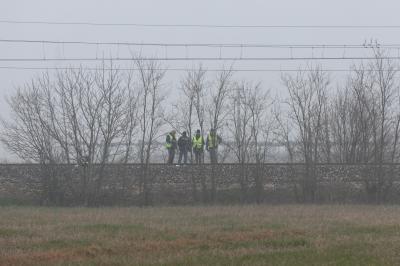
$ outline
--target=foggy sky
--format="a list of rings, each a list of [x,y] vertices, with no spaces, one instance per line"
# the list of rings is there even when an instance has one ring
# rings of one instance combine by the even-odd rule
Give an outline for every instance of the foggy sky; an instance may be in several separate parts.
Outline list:
[[[314,0],[290,1],[286,0],[274,1],[203,0],[199,1],[177,0],[139,1],[105,0],[70,0],[66,1],[46,0],[0,0],[0,20],[17,20],[75,22],[171,24],[211,24],[234,25],[400,25],[399,13],[400,1],[344,0],[328,1]],[[0,39],[15,39],[106,42],[153,42],[176,43],[253,43],[276,44],[361,44],[372,38],[377,39],[380,43],[400,44],[400,29],[293,29],[183,28],[104,27],[57,25],[0,24]],[[125,47],[107,46],[100,46],[21,44],[0,43],[0,58],[40,57],[68,57],[123,56],[129,56],[136,48],[131,46],[131,51]],[[21,86],[35,76],[39,76],[42,71],[32,70],[12,70],[0,69],[0,116],[7,117],[9,111],[4,99],[8,95],[12,95],[16,87]],[[199,48],[186,50],[182,48],[159,49],[142,47],[142,54],[149,56],[190,56],[219,56],[219,49]],[[269,89],[277,94],[281,93],[280,73],[267,73],[263,72],[247,73],[240,72],[235,74],[236,79],[248,79],[262,82],[263,88]],[[236,62],[233,67],[242,68],[295,68],[305,66],[308,62]],[[351,50],[293,50],[293,56],[329,55],[336,56],[365,55],[365,51],[356,52]],[[46,67],[79,65],[79,62],[22,62],[18,63],[0,62],[0,66]],[[289,49],[245,49],[242,56],[290,56]],[[182,72],[167,72],[165,85],[173,89],[178,86]],[[346,68],[353,62],[332,62],[320,61],[322,68]],[[165,62],[166,67],[191,67],[196,65],[191,62]],[[240,49],[222,49],[221,54],[228,56],[239,56]],[[225,62],[204,62],[203,67],[221,68]],[[12,157],[0,147],[0,159]],[[342,73],[331,73],[332,81],[340,80]],[[92,63],[80,63],[86,66],[96,66]],[[129,63],[121,63],[125,68]],[[213,72],[208,75],[212,78]]]

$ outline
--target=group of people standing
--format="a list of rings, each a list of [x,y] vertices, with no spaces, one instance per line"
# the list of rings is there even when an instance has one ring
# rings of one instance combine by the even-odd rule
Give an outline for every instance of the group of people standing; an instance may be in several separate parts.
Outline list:
[[[186,131],[182,132],[182,134],[177,141],[176,134],[176,130],[172,130],[171,132],[167,134],[165,147],[167,148],[168,152],[168,164],[173,164],[175,155],[177,148],[179,151],[179,155],[178,164],[182,164],[182,158],[184,164],[188,164],[188,153],[193,152],[194,154],[196,164],[200,164],[204,163],[204,146],[209,153],[210,157],[210,162],[214,164],[218,163],[218,145],[222,142],[222,138],[216,134],[216,129],[211,129],[207,136],[205,142],[200,130],[197,130],[195,135],[194,135],[191,140]]]

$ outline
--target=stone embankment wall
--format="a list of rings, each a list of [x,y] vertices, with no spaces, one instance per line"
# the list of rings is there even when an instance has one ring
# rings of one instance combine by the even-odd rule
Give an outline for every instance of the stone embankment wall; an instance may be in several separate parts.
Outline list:
[[[376,165],[355,165],[321,164],[310,167],[302,164],[249,164],[189,165],[173,166],[158,164],[149,165],[147,169],[137,164],[111,164],[104,167],[96,166],[91,169],[81,166],[58,165],[50,167],[45,167],[35,164],[2,164],[0,168],[0,199],[5,200],[43,204],[50,198],[57,198],[62,205],[79,205],[88,200],[85,194],[95,194],[97,203],[103,205],[136,205],[147,204],[157,205],[176,204],[200,204],[221,203],[225,204],[248,203],[283,203],[306,202],[330,203],[379,202],[400,203],[400,164]]]

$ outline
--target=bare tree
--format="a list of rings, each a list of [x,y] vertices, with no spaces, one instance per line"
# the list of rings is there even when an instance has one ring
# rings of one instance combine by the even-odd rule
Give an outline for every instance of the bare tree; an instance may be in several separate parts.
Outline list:
[[[107,70],[107,71],[103,69],[95,73],[95,82],[103,101],[101,108],[100,117],[98,117],[100,141],[96,148],[99,149],[98,160],[97,158],[98,164],[96,176],[95,194],[96,196],[100,195],[100,191],[103,186],[103,180],[105,176],[105,167],[107,163],[114,161],[116,157],[120,157],[124,154],[119,148],[123,139],[127,125],[126,123],[128,113],[126,111],[128,102],[127,101],[127,89],[123,82],[123,78],[119,70],[114,68],[111,64],[111,69]]]
[[[48,128],[47,119],[52,115],[46,108],[46,92],[43,87],[48,88],[51,84],[49,77],[46,73],[42,79],[34,80],[23,88],[18,89],[16,94],[7,100],[11,110],[11,121],[2,120],[3,131],[0,139],[7,148],[21,158],[25,160],[38,162],[41,166],[42,173],[41,178],[43,190],[42,199],[42,203],[54,203],[59,204],[63,194],[60,188],[60,183],[56,174],[53,166],[61,161],[63,156],[58,148],[57,141],[52,138]]]
[[[216,79],[215,83],[211,87],[209,95],[210,96],[206,98],[208,103],[207,108],[210,128],[214,129],[216,138],[217,139],[221,130],[228,113],[226,106],[228,98],[232,88],[232,83],[231,79],[233,74],[231,67],[230,69],[219,72]],[[211,200],[213,201],[215,197],[216,191],[216,170],[214,166],[212,167],[211,182]],[[217,157],[218,151],[213,151]]]
[[[190,139],[193,135],[193,131],[195,126],[200,127],[201,132],[203,132],[204,116],[204,101],[205,79],[205,74],[206,74],[201,65],[195,70],[189,70],[185,75],[183,79],[179,88],[179,92],[181,96],[175,106],[175,112],[173,117],[169,118],[174,129],[178,130],[182,129],[186,131]],[[191,161],[193,156],[191,151]]]
[[[155,141],[159,135],[159,131],[164,122],[162,104],[164,97],[162,94],[162,80],[166,71],[161,70],[158,62],[154,61],[136,60],[135,63],[139,71],[139,82],[138,86],[140,91],[139,106],[141,110],[139,114],[140,133],[139,133],[141,141],[139,151],[140,162],[142,166],[142,172],[140,184],[140,188],[143,198],[143,204],[146,205],[151,204],[151,190],[152,180],[150,180],[149,167],[151,155],[155,147]]]
[[[332,136],[334,144],[335,155],[340,163],[371,163],[377,165],[364,175],[367,193],[371,201],[382,201],[392,185],[393,174],[388,176],[383,168],[383,162],[396,162],[398,157],[399,116],[398,97],[399,89],[395,79],[396,70],[393,61],[385,59],[385,51],[374,49],[375,59],[366,65],[362,64],[354,68],[353,72],[348,79],[347,85],[343,90],[339,90],[333,101],[332,114]]]
[[[133,118],[128,110],[133,111],[128,95],[129,89],[120,71],[112,67],[106,71],[104,65],[100,71],[68,70],[61,72],[57,72],[55,81],[51,80],[48,74],[28,85],[23,89],[19,89],[17,94],[10,99],[9,104],[15,117],[11,122],[3,121],[2,141],[8,148],[16,153],[19,157],[36,161],[44,165],[62,163],[83,165],[81,180],[82,185],[80,193],[81,199],[85,204],[97,204],[104,178],[104,168],[106,164],[115,160],[120,160],[126,153],[121,148],[122,142],[126,140],[127,132],[126,127]],[[57,179],[51,182],[56,183]]]
[[[200,127],[201,133],[203,136],[205,132],[204,130],[205,114],[205,95],[206,87],[207,87],[205,78],[206,74],[206,71],[200,66],[198,70],[196,72],[192,72],[188,78],[190,80],[189,84],[191,84],[191,89],[193,92],[194,97],[193,98],[193,102],[197,120],[198,126]]]
[[[230,98],[230,102],[231,109],[229,113],[229,121],[228,128],[231,133],[233,141],[227,144],[236,157],[236,161],[242,165],[239,182],[242,190],[242,200],[246,200],[249,181],[248,172],[245,165],[250,162],[254,162],[258,164],[265,162],[272,122],[266,115],[266,111],[269,107],[271,101],[268,100],[268,92],[264,93],[259,83],[254,85],[248,82],[243,82],[235,84],[234,91]],[[257,165],[256,182],[256,189],[262,188],[259,170],[259,165]],[[258,193],[262,192],[257,190]]]
[[[135,138],[138,132],[138,128],[139,120],[138,118],[139,114],[138,102],[140,93],[139,91],[133,83],[133,74],[130,70],[126,75],[125,79],[126,81],[125,85],[127,93],[127,100],[124,112],[126,113],[125,118],[123,130],[124,130],[121,142],[121,144],[123,147],[123,156],[121,159],[123,163],[127,163],[135,159],[133,155],[135,146],[138,143]]]
[[[276,123],[274,117],[269,115],[274,102],[270,97],[269,90],[263,92],[258,86],[254,88],[250,95],[248,104],[251,114],[251,127],[252,143],[250,151],[250,157],[256,164],[256,170],[254,178],[255,184],[255,195],[257,204],[262,202],[264,186],[262,175],[264,170],[262,166],[266,161],[271,148],[270,146],[272,134],[276,129]]]
[[[221,71],[217,76],[216,80],[210,91],[210,96],[208,100],[209,103],[207,107],[208,111],[209,118],[210,128],[214,128],[217,132],[221,128],[228,113],[227,111],[226,104],[232,88],[232,78],[233,72],[231,68],[226,70]]]
[[[310,69],[305,75],[301,70],[296,76],[287,75],[283,77],[284,84],[288,90],[289,98],[287,102],[289,109],[289,114],[288,118],[296,132],[294,142],[299,143],[299,154],[301,159],[305,164],[305,171],[302,184],[303,192],[303,200],[307,200],[314,201],[316,194],[316,170],[315,163],[319,162],[321,158],[321,140],[323,136],[323,129],[324,107],[327,103],[327,89],[329,80],[325,73],[318,68],[314,69]]]
[[[237,162],[243,164],[250,162],[250,144],[252,140],[251,128],[250,127],[252,120],[251,113],[249,103],[250,92],[252,85],[246,82],[242,82],[235,85],[233,94],[230,97],[230,102],[231,110],[228,117],[230,122],[228,128],[232,134],[233,138],[231,149],[234,153],[236,157]],[[256,85],[257,89],[259,89],[259,85]]]

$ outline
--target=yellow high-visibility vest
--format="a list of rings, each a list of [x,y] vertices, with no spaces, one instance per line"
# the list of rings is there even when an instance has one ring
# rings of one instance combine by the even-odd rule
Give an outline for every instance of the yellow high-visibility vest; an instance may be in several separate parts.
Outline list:
[[[168,142],[170,143],[166,142],[165,147],[168,149],[172,148],[172,142],[174,138],[173,138],[172,134],[169,133],[167,136],[168,137],[169,135],[169,138],[170,142]]]
[[[197,139],[195,135],[192,139],[192,146],[194,149],[198,149],[199,150],[203,148],[203,142],[204,144],[203,137],[201,136]]]
[[[216,133],[213,137],[211,134],[208,134],[207,138],[208,144],[208,148],[212,148],[210,149],[218,147],[218,142]]]

